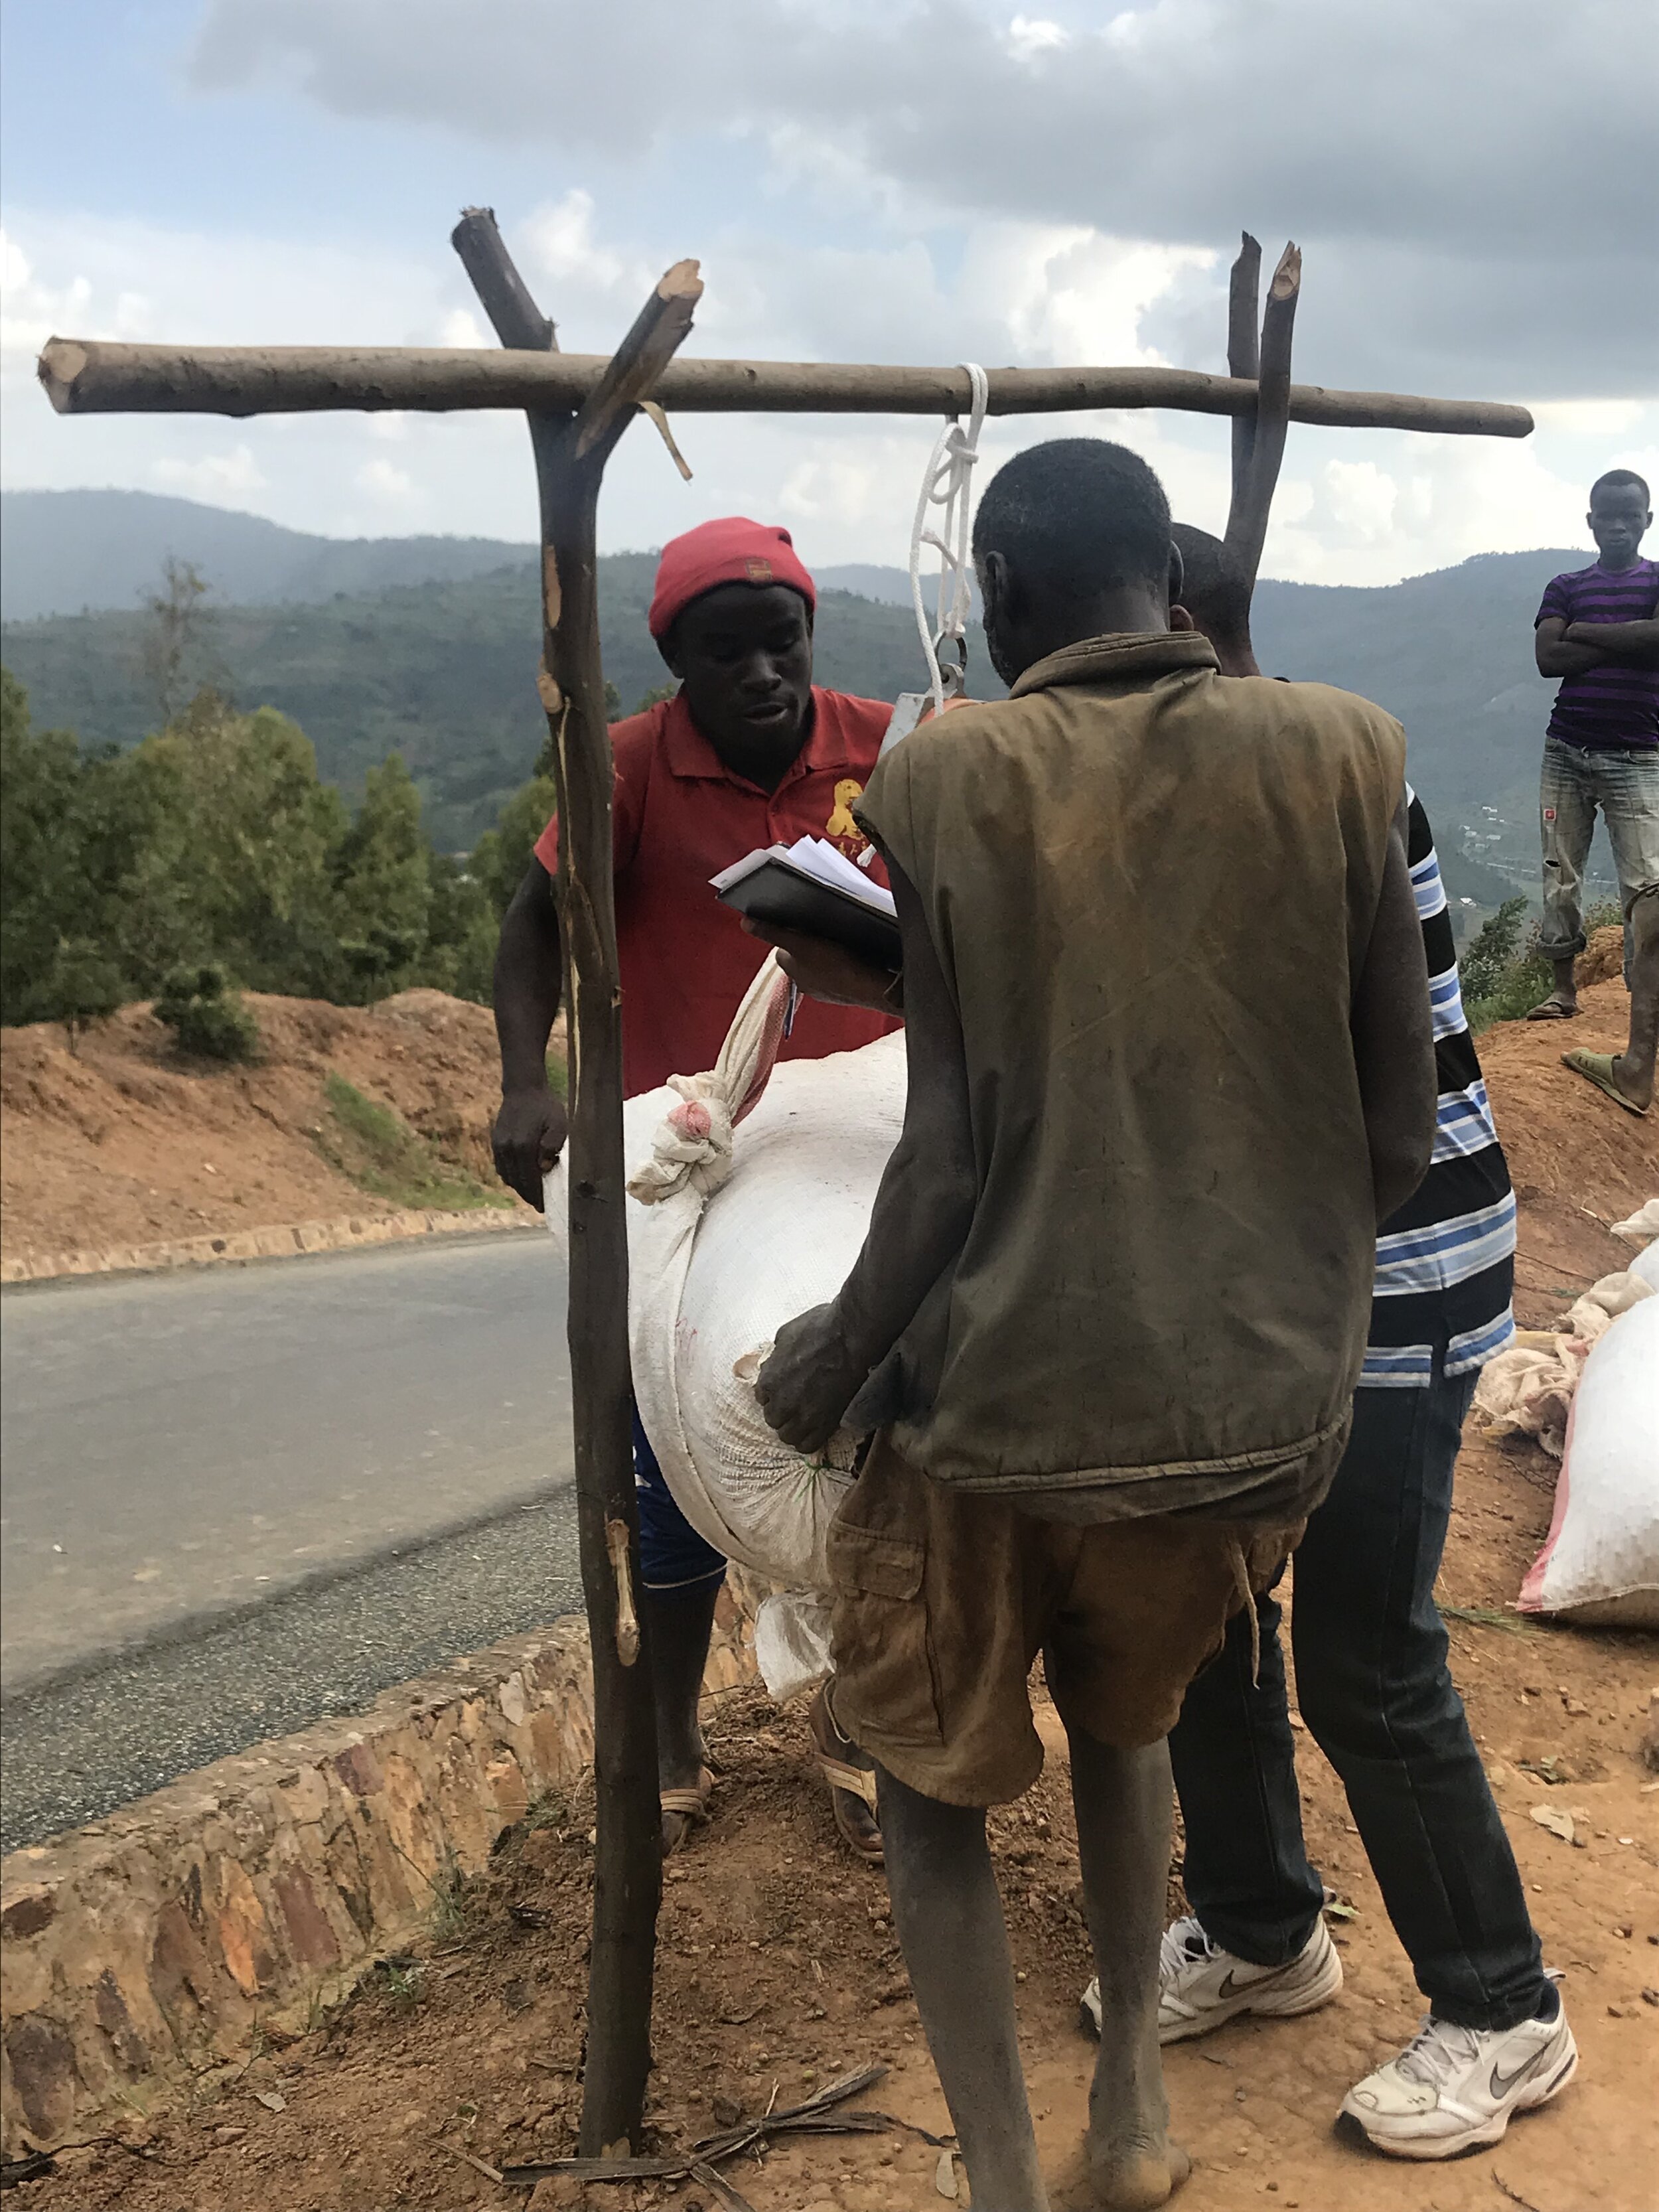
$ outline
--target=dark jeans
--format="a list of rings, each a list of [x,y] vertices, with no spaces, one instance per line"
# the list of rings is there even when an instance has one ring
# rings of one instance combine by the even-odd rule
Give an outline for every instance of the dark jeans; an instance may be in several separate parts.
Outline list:
[[[1535,2014],[1548,1990],[1517,1868],[1447,1667],[1448,1639],[1431,1595],[1450,1514],[1454,1462],[1475,1377],[1440,1376],[1427,1388],[1361,1388],[1350,1443],[1328,1498],[1312,1517],[1295,1560],[1292,1636],[1300,1713],[1340,1778],[1390,1918],[1435,2016],[1473,2028],[1506,2028]],[[1190,1686],[1170,1746],[1186,1832],[1185,1885],[1193,1909],[1212,1942],[1258,1966],[1287,1964],[1313,1934],[1323,1893],[1304,1847],[1279,1627],[1282,1610],[1270,1593],[1259,1598],[1260,1672],[1253,1687],[1249,1620],[1236,1616],[1222,1654]]]

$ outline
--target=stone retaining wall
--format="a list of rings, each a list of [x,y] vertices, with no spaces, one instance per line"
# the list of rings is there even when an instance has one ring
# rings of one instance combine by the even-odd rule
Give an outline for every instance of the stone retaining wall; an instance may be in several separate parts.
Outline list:
[[[290,1256],[346,1249],[436,1235],[543,1228],[540,1218],[524,1207],[482,1206],[463,1211],[411,1210],[231,1231],[147,1245],[120,1246],[0,1258],[0,1284],[102,1273],[163,1271],[225,1261]]]
[[[574,1620],[504,1643],[380,1696],[367,1715],[329,1722],[217,1762],[88,1827],[9,1855],[0,1867],[0,2103],[8,2156],[99,2136],[113,2110],[154,2110],[179,2098],[192,2078],[246,2057],[257,2020],[290,2028],[340,1996],[373,1961],[426,1925],[447,1868],[477,1871],[498,1837],[540,1794],[574,1784],[591,1765],[593,1701],[586,1625]],[[735,1571],[722,1597],[706,1688],[727,1688],[754,1676],[752,1590]]]

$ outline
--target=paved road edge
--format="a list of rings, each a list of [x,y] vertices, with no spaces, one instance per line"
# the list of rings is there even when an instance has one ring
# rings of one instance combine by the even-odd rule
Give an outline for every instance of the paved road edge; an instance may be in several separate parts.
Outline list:
[[[0,1864],[0,2106],[9,2154],[90,2140],[134,2116],[165,2109],[246,2061],[255,2028],[301,2030],[319,2005],[335,2002],[375,1960],[426,1926],[443,1869],[482,1868],[499,1835],[542,1794],[572,1784],[592,1764],[592,1691],[586,1623],[575,1619],[509,1639],[379,1696],[365,1715],[327,1721],[215,1763],[79,1831],[10,1853]],[[705,1689],[720,1690],[753,1678],[753,1607],[762,1588],[734,1571],[721,1601]]]
[[[483,1206],[461,1211],[410,1210],[237,1231],[146,1245],[119,1246],[0,1258],[0,1284],[33,1282],[88,1275],[165,1271],[230,1261],[306,1255],[435,1236],[543,1227],[540,1218],[524,1207]]]

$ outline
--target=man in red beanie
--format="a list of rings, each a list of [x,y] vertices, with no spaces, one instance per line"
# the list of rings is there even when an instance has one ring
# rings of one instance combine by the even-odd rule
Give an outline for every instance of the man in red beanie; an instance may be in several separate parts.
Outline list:
[[[822,689],[811,682],[815,585],[784,530],[730,517],[694,528],[663,550],[648,623],[680,690],[673,698],[612,726],[616,918],[623,1001],[623,1084],[629,1097],[713,1066],[736,1008],[767,951],[714,896],[708,878],[754,848],[816,834],[855,859],[867,843],[849,812],[872,769],[891,714],[888,705]],[[636,1417],[635,1429],[643,1571],[655,1692],[665,1850],[705,1811],[711,1784],[696,1712],[724,1558],[692,1529],[674,1503]],[[492,1138],[501,1178],[535,1206],[566,1137],[565,1107],[545,1083],[545,1050],[561,998],[562,951],[551,878],[558,860],[557,821],[550,823],[502,922],[493,989],[504,1092]],[[782,1056],[815,1058],[865,1045],[893,1024],[873,1011],[804,1000]],[[851,1779],[868,1765],[840,1733],[823,1692],[812,1706],[812,1729],[824,1771]],[[881,1842],[868,1795],[834,1789],[836,1826],[862,1857],[878,1859]]]

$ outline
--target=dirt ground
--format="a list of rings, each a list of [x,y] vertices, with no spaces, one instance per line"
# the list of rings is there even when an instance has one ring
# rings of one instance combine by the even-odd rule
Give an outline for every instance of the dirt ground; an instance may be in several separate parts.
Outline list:
[[[60,1024],[43,1024],[0,1031],[0,1218],[7,1254],[15,1257],[173,1240],[229,1231],[380,1213],[417,1203],[517,1202],[501,1189],[490,1166],[487,1131],[500,1094],[493,1022],[489,1010],[430,990],[413,990],[362,1010],[280,996],[249,994],[264,1041],[258,1065],[222,1069],[182,1060],[146,1006],[131,1006],[83,1036],[72,1054]],[[409,1160],[385,1177],[331,1111],[325,1085],[333,1073],[398,1116],[417,1139],[414,1168],[455,1187],[445,1198],[424,1200],[408,1189]]]
[[[1659,1658],[1654,1639],[1523,1623],[1504,1613],[1548,1528],[1555,1468],[1534,1443],[1469,1438],[1460,1467],[1458,1503],[1441,1587],[1461,1686],[1583,2056],[1576,2084],[1548,2111],[1517,2120],[1500,2146],[1446,2166],[1395,2165],[1333,2129],[1345,2089],[1411,2036],[1422,2008],[1329,1769],[1304,1736],[1305,1820],[1315,1860],[1354,1917],[1334,1923],[1347,1985],[1332,2008],[1302,2021],[1237,2024],[1166,2054],[1176,2129],[1195,2161],[1182,2212],[1656,2212],[1659,2199],[1659,1788],[1638,1749]],[[573,2147],[591,1860],[588,1803],[541,1806],[535,1824],[511,1832],[488,1879],[442,1903],[429,1942],[380,1966],[358,1995],[296,2041],[257,2045],[242,2069],[205,2079],[190,2116],[150,2121],[137,2112],[106,2142],[60,2155],[56,2175],[18,2188],[18,2212],[376,2212],[525,2203],[480,2169],[566,2154]],[[882,1877],[854,1866],[838,1847],[799,1718],[747,1690],[709,1704],[708,1730],[720,1770],[712,1823],[665,1871],[650,2122],[669,2148],[877,2060],[892,2072],[860,2101],[935,2135],[949,2127],[887,1915]],[[1521,1197],[1522,1318],[1541,1322],[1628,1254],[1605,1226],[1659,1191],[1659,1130],[1624,1115],[1558,1065],[1566,1042],[1617,1046],[1627,1002],[1606,981],[1570,1026],[1510,1024],[1483,1040],[1483,1056]],[[1048,1769],[1034,1791],[991,1823],[1019,1975],[1024,2054],[1045,2162],[1061,2168],[1082,2132],[1091,2048],[1076,2027],[1076,1996],[1088,1972],[1062,1744],[1045,1708]],[[809,2138],[725,2169],[756,2212],[921,2212],[938,2203],[939,2150],[897,2124],[882,2134]],[[438,1047],[387,1009],[318,1021],[307,1066],[369,1067],[348,1055],[385,1026],[379,1079],[438,1086]],[[616,2212],[718,2204],[705,2185],[542,2183],[533,2212],[586,2203]],[[1530,1817],[1540,1804],[1572,1812],[1577,1839],[1564,1843]],[[453,1109],[483,1119],[488,1087],[480,1073]],[[157,1142],[167,1092],[147,1107]]]
[[[1497,2149],[1428,2168],[1382,2160],[1332,2125],[1345,2089],[1411,2036],[1422,2008],[1328,1768],[1310,1744],[1303,1759],[1306,1825],[1316,1862],[1355,1917],[1334,1923],[1347,1984],[1333,2007],[1300,2021],[1237,2024],[1165,2054],[1176,2132],[1195,2160],[1182,2212],[1499,2212],[1510,2202],[1551,2212],[1655,2212],[1659,2183],[1659,1787],[1637,1758],[1649,1686],[1659,1674],[1653,1639],[1452,1618],[1453,1660],[1583,2056],[1578,2080],[1548,2111],[1518,2119]],[[16,2191],[17,2212],[377,2212],[526,2203],[455,2154],[497,2168],[572,2150],[591,1857],[588,1803],[538,1808],[543,1826],[512,1832],[489,1877],[445,1906],[442,1936],[380,1968],[359,1996],[295,2043],[251,2051],[245,2070],[209,2083],[189,2118],[124,2124],[120,2141],[60,2155],[58,2174]],[[893,2070],[860,2102],[939,2134],[949,2128],[887,1915],[883,1878],[854,1865],[838,1847],[799,1717],[746,1690],[709,1702],[707,1727],[720,1768],[712,1823],[665,1870],[650,2122],[664,2146],[679,2146],[872,2061]],[[1062,1744],[1045,1708],[1051,1758],[1036,1790],[992,1820],[1020,1988],[1024,2056],[1046,2164],[1061,2167],[1082,2132],[1091,2047],[1076,2027],[1076,1996],[1088,1972]],[[756,2212],[921,2212],[937,2204],[938,2150],[897,2126],[879,2135],[814,2137],[725,2169]],[[1475,1438],[1466,1449],[1442,1598],[1468,1611],[1502,1608],[1547,1528],[1553,1467],[1530,1442],[1510,1449]],[[608,2185],[542,2183],[532,2206],[719,2209],[699,2184]],[[1581,1843],[1565,1844],[1529,1818],[1543,1802],[1572,1810]]]
[[[301,1221],[370,1215],[429,1201],[407,1188],[376,1191],[374,1165],[343,1140],[325,1093],[331,1072],[397,1114],[429,1152],[433,1172],[454,1177],[463,1189],[440,1202],[516,1204],[494,1178],[487,1135],[500,1094],[493,1022],[488,1009],[421,989],[362,1010],[250,994],[264,1033],[264,1058],[256,1067],[217,1070],[183,1061],[145,1006],[131,1006],[82,1038],[75,1054],[56,1023],[0,1031],[0,1237],[13,1257],[153,1243]],[[1522,1269],[1529,1322],[1554,1312],[1559,1286],[1583,1284],[1623,1261],[1604,1229],[1659,1190],[1659,1126],[1626,1117],[1559,1064],[1568,1044],[1616,1049],[1626,1031],[1628,1000],[1617,978],[1620,932],[1599,931],[1582,965],[1583,1013],[1571,1024],[1504,1024],[1481,1039],[1482,1055],[1522,1209],[1528,1265]]]

